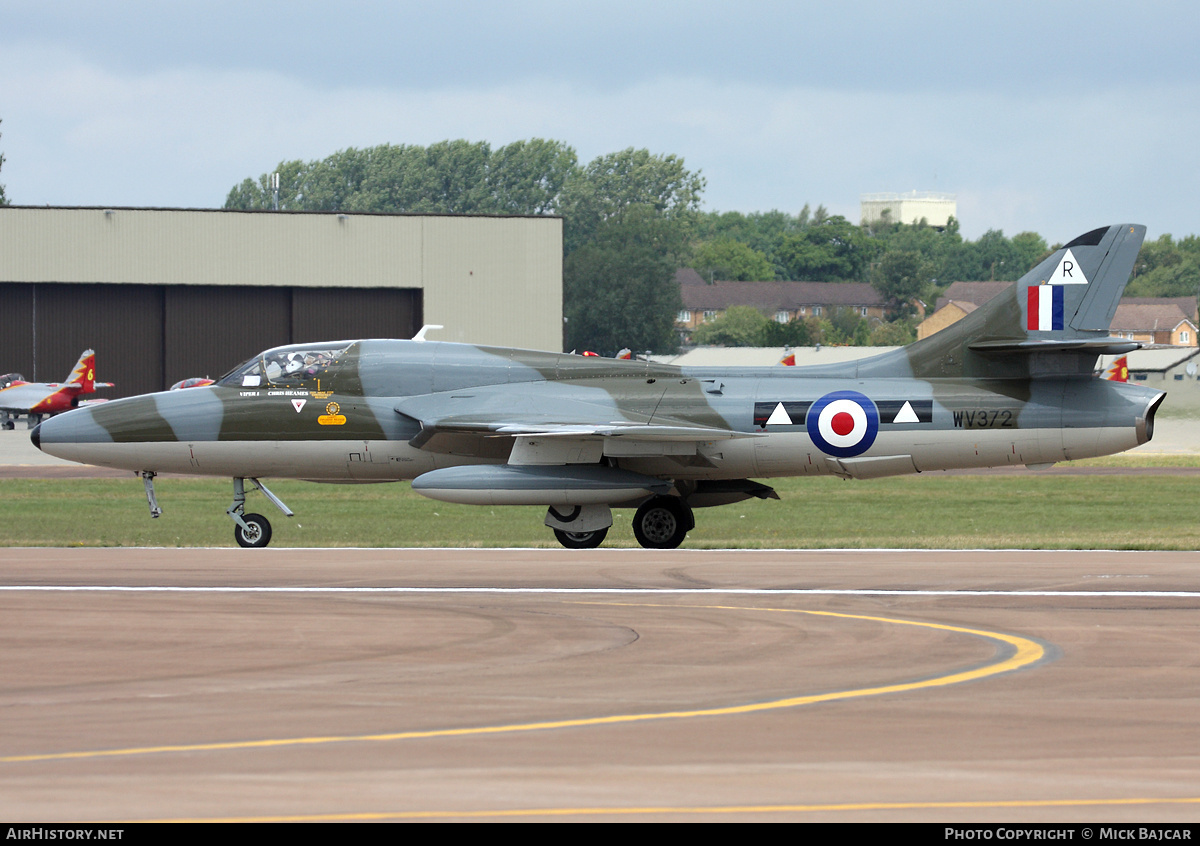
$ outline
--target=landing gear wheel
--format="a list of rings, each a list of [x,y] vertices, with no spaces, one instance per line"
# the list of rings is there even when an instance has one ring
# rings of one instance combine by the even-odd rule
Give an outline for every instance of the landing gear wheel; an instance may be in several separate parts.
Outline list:
[[[606,537],[608,528],[588,532],[572,532],[556,529],[554,531],[555,536],[562,546],[569,549],[589,549],[599,547]]]
[[[691,511],[678,497],[662,496],[651,499],[637,510],[633,522],[633,529],[636,539],[642,547],[653,549],[673,549],[679,547],[694,524]]]
[[[235,524],[235,539],[240,546],[246,548],[260,548],[265,547],[269,544],[272,534],[271,526],[268,520],[260,514],[253,513],[244,515],[243,519],[249,529]]]

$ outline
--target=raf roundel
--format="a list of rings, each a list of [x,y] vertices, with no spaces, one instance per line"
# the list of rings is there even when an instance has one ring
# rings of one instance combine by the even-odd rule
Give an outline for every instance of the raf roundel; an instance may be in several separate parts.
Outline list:
[[[824,395],[810,407],[806,420],[807,431],[814,444],[826,454],[841,458],[857,456],[868,450],[875,441],[879,428],[879,413],[874,403],[863,394],[852,391],[838,391]]]

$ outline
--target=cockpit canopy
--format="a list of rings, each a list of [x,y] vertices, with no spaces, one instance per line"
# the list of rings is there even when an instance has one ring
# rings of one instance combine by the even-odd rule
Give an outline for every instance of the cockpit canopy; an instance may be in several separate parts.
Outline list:
[[[312,391],[333,390],[337,372],[343,367],[352,343],[338,345],[310,345],[281,347],[272,349],[258,355],[234,369],[220,379],[218,384],[228,387],[253,388],[292,388]]]
[[[8,374],[0,375],[0,389],[10,387],[12,384],[26,382],[25,378],[20,373],[10,373]]]

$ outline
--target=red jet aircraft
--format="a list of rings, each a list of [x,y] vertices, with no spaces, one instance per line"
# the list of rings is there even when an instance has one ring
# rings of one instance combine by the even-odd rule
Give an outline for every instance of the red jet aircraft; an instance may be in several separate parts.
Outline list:
[[[43,416],[56,414],[77,407],[82,395],[94,393],[97,387],[113,387],[112,383],[94,382],[95,352],[89,349],[83,353],[66,381],[62,383],[44,383],[28,382],[19,374],[14,373],[0,376],[0,412],[4,416],[3,427],[10,429],[14,428],[14,415],[29,414],[31,426],[39,422]]]

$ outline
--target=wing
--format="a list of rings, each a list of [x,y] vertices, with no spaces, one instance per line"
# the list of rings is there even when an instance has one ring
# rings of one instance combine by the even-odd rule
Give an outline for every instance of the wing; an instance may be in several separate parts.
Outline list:
[[[409,442],[415,447],[435,452],[494,458],[508,456],[508,463],[549,465],[597,463],[602,457],[659,456],[702,456],[704,445],[729,439],[761,437],[758,433],[742,432],[655,414],[652,408],[646,410],[624,407],[605,390],[548,382],[499,385],[426,395],[404,400],[395,407],[396,412],[418,422],[421,431]]]
[[[44,385],[27,383],[0,390],[0,411],[23,414],[28,413],[38,405],[54,394],[55,390],[48,389]]]
[[[701,424],[682,417],[675,403],[676,417],[657,414],[657,404],[617,399],[606,390],[551,382],[512,384],[412,397],[395,406],[396,412],[418,423],[421,429],[409,444],[430,451],[506,462],[502,465],[447,467],[425,473],[413,481],[413,490],[423,495],[452,502],[541,505],[635,505],[652,495],[669,492],[674,472],[635,472],[602,463],[603,458],[664,458],[671,465],[713,467],[720,442],[764,435]],[[704,480],[693,481],[687,503],[693,507],[719,505],[751,498],[779,498],[771,487],[744,479]],[[697,416],[707,421],[714,416],[701,408]]]

